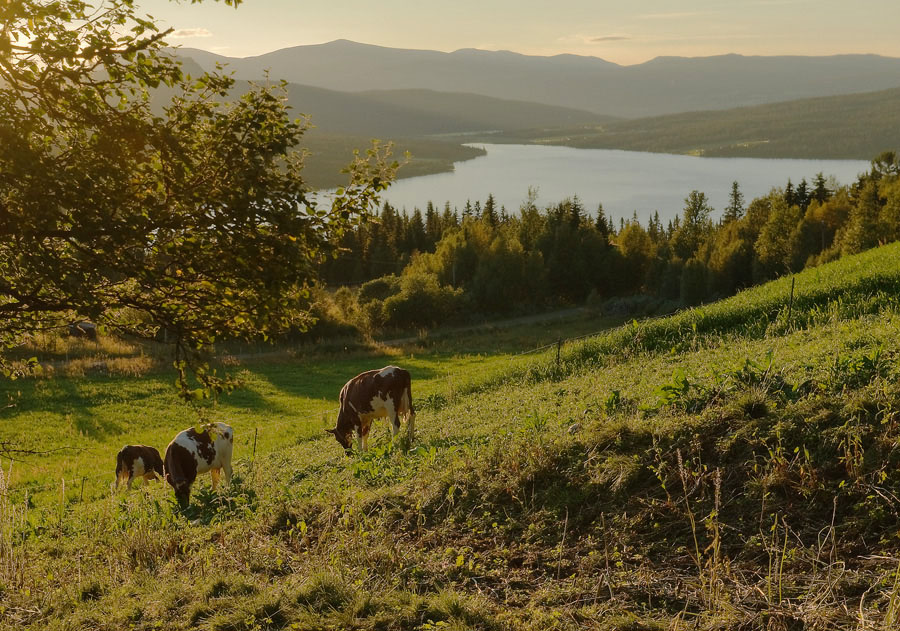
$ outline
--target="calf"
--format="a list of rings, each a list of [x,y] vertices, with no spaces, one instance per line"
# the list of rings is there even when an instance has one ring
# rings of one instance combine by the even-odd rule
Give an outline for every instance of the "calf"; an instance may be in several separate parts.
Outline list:
[[[340,393],[340,406],[336,427],[324,430],[333,435],[346,451],[350,449],[352,432],[356,431],[357,445],[360,451],[367,451],[367,439],[372,421],[376,418],[384,416],[390,420],[392,436],[396,436],[400,428],[400,415],[407,417],[407,431],[409,439],[413,439],[415,411],[412,405],[410,372],[392,365],[379,370],[371,370],[358,375],[346,383]]]
[[[116,460],[116,488],[118,488],[121,482],[125,481],[130,490],[134,478],[142,478],[146,480],[160,479],[164,474],[162,457],[156,448],[143,445],[127,445],[118,452]]]
[[[178,434],[167,447],[165,457],[165,479],[174,489],[176,498],[183,509],[189,505],[191,487],[198,474],[209,471],[212,479],[212,489],[216,488],[222,471],[224,470],[225,481],[230,484],[232,475],[231,463],[234,432],[229,425],[222,423],[212,423],[202,428],[203,432],[197,432],[195,428],[186,429]]]

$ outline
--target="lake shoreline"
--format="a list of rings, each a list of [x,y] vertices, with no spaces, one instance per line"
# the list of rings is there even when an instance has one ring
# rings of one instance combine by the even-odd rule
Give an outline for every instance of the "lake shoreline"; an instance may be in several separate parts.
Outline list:
[[[848,184],[869,167],[869,162],[860,160],[807,160],[780,158],[705,157],[609,149],[583,149],[557,145],[466,142],[466,146],[486,149],[486,155],[454,163],[454,171],[400,180],[392,184],[383,198],[399,209],[424,209],[429,201],[441,209],[448,202],[461,213],[467,202],[484,201],[490,193],[510,213],[517,212],[532,186],[538,190],[537,204],[542,207],[577,195],[588,213],[593,214],[601,203],[607,215],[615,219],[637,216],[643,223],[657,212],[664,223],[682,212],[684,198],[693,190],[705,191],[718,216],[726,204],[733,181],[739,181],[746,203],[791,180],[796,186],[804,177],[809,183],[819,171],[841,184]]]

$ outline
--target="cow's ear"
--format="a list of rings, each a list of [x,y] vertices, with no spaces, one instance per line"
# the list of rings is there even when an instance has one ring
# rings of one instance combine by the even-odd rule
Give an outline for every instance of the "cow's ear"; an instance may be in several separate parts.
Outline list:
[[[324,429],[325,432],[334,435],[336,435],[336,430],[334,429]]]

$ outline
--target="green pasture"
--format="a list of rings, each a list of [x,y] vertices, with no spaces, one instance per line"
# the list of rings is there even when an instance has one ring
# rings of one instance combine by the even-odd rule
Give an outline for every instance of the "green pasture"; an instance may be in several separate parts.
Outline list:
[[[389,364],[398,364],[412,372],[415,403],[435,397],[450,398],[474,381],[512,366],[528,364],[531,350],[563,338],[580,336],[609,326],[609,321],[587,312],[539,323],[479,327],[472,330],[438,332],[409,344],[321,355],[308,348],[289,351],[265,346],[220,369],[240,378],[242,386],[233,392],[199,406],[204,418],[227,422],[235,428],[237,460],[250,460],[255,438],[257,455],[325,436],[321,429],[335,425],[339,390],[348,379],[360,372]],[[43,454],[24,457],[6,465],[13,491],[18,497],[28,491],[36,504],[59,500],[64,479],[68,497],[87,498],[107,496],[113,477],[116,453],[124,444],[149,444],[163,450],[176,433],[199,422],[198,410],[177,398],[173,372],[163,362],[143,376],[89,374],[77,377],[40,377],[0,383],[0,398],[11,405],[0,411],[4,439]],[[78,341],[77,352],[90,357],[92,344]],[[419,415],[420,423],[428,423],[428,410]],[[58,360],[61,351],[53,350],[49,358]],[[97,344],[95,350],[100,353],[109,345]]]
[[[176,401],[170,375],[36,379],[14,382],[20,394],[3,419],[20,437],[39,437],[48,447],[85,446],[93,451],[58,452],[12,465],[13,488],[0,504],[0,626],[28,629],[187,629],[253,631],[299,629],[520,630],[633,629],[817,629],[893,631],[900,618],[900,245],[891,245],[799,274],[782,280],[673,316],[628,323],[562,346],[519,355],[561,337],[575,338],[604,328],[596,316],[427,337],[402,348],[320,355],[282,352],[241,359],[244,387],[208,408],[209,415],[233,423],[238,437],[235,481],[220,494],[211,494],[206,477],[198,481],[189,510],[179,513],[168,487],[152,484],[130,493],[109,494],[114,452],[124,440],[162,445],[197,414]],[[321,428],[347,375],[391,362],[412,371],[418,435],[412,445],[392,441],[380,425],[367,453],[347,457]],[[86,473],[104,477],[80,499],[80,477]],[[255,429],[259,429],[256,462],[249,459]],[[64,499],[56,480],[69,475]]]

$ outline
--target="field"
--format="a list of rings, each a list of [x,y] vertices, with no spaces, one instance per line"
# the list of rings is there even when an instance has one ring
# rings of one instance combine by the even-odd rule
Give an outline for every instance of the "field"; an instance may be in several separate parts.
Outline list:
[[[559,336],[579,337],[609,324],[589,319],[423,340],[406,348],[305,356],[296,352],[223,359],[223,365],[240,374],[246,386],[204,412],[234,425],[238,438],[235,483],[218,496],[202,480],[186,513],[177,511],[170,489],[157,484],[111,495],[113,453],[126,441],[164,445],[174,432],[194,422],[196,412],[176,402],[167,372],[31,379],[5,385],[4,439],[24,440],[48,453],[2,467],[10,489],[0,497],[0,624],[11,629],[767,629],[897,629],[900,618],[900,244],[893,244],[740,293],[736,297],[664,318],[633,322],[564,346],[520,355]],[[337,391],[348,375],[391,361],[413,372],[418,434],[413,444],[392,443],[380,424],[367,454],[347,457],[321,428],[332,421]]]
[[[3,438],[33,451],[50,451],[13,464],[7,471],[8,482],[20,497],[27,491],[35,503],[58,502],[63,479],[67,483],[69,497],[81,496],[83,477],[85,498],[108,495],[117,451],[125,444],[150,444],[162,450],[177,432],[199,421],[198,411],[177,398],[170,361],[161,348],[147,348],[102,337],[98,342],[55,337],[25,349],[23,356],[36,356],[43,364],[44,377],[0,383],[0,399],[10,406],[3,410]],[[446,395],[468,383],[474,376],[500,371],[529,362],[528,351],[562,337],[576,337],[609,327],[611,322],[588,312],[514,328],[484,327],[462,332],[435,333],[404,345],[361,347],[322,354],[313,347],[275,348],[263,345],[233,345],[216,367],[240,378],[243,387],[217,401],[200,405],[202,414],[231,424],[237,429],[238,457],[251,454],[255,437],[259,454],[268,453],[288,440],[292,443],[322,437],[324,427],[334,427],[339,390],[349,377],[374,367],[395,363],[414,371],[416,398]]]

